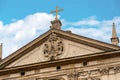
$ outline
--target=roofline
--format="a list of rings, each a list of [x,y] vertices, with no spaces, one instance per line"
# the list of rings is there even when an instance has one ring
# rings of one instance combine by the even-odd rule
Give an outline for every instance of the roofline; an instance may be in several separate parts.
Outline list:
[[[114,50],[119,49],[120,49],[120,46],[115,45],[101,41],[94,39],[83,36],[77,34],[71,33],[67,33],[66,31],[60,30],[55,29],[54,31],[56,32],[57,30],[57,33],[61,34],[60,33],[63,32],[62,34],[66,34],[66,36],[70,36],[73,38],[81,39],[82,40],[88,42],[93,43],[91,44],[97,44],[101,46],[105,45],[106,46],[112,49],[116,49]],[[73,36],[71,36],[71,35],[72,35]],[[65,36],[65,38],[66,38],[66,37]],[[88,40],[89,40],[90,41],[88,41]],[[94,40],[94,43],[93,42]]]
[[[74,41],[79,43],[86,44],[86,45],[94,47],[100,49],[107,51],[107,50],[110,51],[119,50],[120,48],[119,46],[114,45],[103,42],[96,40],[85,37],[71,33],[67,33],[66,31],[59,30],[57,29],[50,29],[50,30],[40,36],[24,46],[16,51],[12,54],[7,57],[0,62],[0,69],[3,68],[8,65],[15,60],[19,59],[20,57],[24,55],[30,51],[34,49],[38,46],[42,44],[47,38],[46,37],[48,36],[53,32],[57,34],[58,34],[59,37],[64,37],[66,39]]]
[[[5,58],[1,60],[0,65],[1,65],[7,61],[11,58],[15,57],[20,53],[27,49],[28,48],[30,48],[28,47],[36,44],[33,42],[38,42],[43,39],[44,39],[46,33],[48,36],[49,34],[52,30],[48,30],[48,31],[38,37],[32,41],[22,47],[8,56]],[[42,40],[40,43],[42,44]],[[34,47],[35,47],[35,46],[34,45]],[[24,53],[24,55],[25,55],[25,54]]]

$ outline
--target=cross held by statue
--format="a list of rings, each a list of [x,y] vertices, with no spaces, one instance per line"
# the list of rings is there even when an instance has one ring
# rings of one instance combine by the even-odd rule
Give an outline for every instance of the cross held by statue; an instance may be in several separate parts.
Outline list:
[[[58,20],[58,12],[63,11],[63,9],[58,9],[58,6],[56,6],[56,10],[50,12],[52,13],[56,13],[55,21],[56,20]]]

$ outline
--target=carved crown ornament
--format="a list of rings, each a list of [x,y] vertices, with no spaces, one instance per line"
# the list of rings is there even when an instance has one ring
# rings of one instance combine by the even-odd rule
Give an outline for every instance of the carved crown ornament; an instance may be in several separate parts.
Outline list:
[[[49,60],[53,60],[58,59],[58,56],[62,54],[64,49],[64,47],[62,39],[58,37],[57,36],[55,33],[52,33],[49,37],[47,41],[44,45],[44,49],[43,47],[44,51],[43,49],[44,56],[48,58]]]

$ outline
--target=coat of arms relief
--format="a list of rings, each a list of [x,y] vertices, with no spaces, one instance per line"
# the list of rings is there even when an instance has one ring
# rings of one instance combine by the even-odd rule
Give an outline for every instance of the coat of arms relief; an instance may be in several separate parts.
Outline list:
[[[62,39],[58,37],[57,36],[55,33],[52,33],[49,37],[47,41],[44,45],[44,51],[43,49],[44,55],[44,56],[48,58],[49,60],[53,60],[58,59],[58,56],[62,54],[64,49],[64,47]]]

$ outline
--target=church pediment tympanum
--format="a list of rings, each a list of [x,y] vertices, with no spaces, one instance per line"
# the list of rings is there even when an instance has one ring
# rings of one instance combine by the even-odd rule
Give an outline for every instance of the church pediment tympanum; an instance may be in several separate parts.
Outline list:
[[[28,53],[17,60],[13,62],[13,63],[6,67],[8,67],[17,66],[29,64],[41,62],[55,60],[65,58],[73,57],[77,56],[86,55],[92,53],[102,52],[104,51],[94,48],[92,48],[92,47],[81,44],[79,44],[75,42],[60,38],[56,36],[56,33],[55,35],[54,33],[50,35],[48,39],[49,40],[47,40],[41,45]]]
[[[108,51],[120,49],[118,48],[120,47],[116,46],[102,42],[88,38],[82,36],[76,35],[72,33],[69,33],[65,31],[54,29],[52,29],[50,30],[34,40],[26,45],[9,56],[1,61],[0,65],[2,66],[0,68],[7,67],[12,67],[24,65],[35,63],[37,63],[47,61],[58,59],[62,59],[67,58],[78,56],[86,55],[96,53]]]

